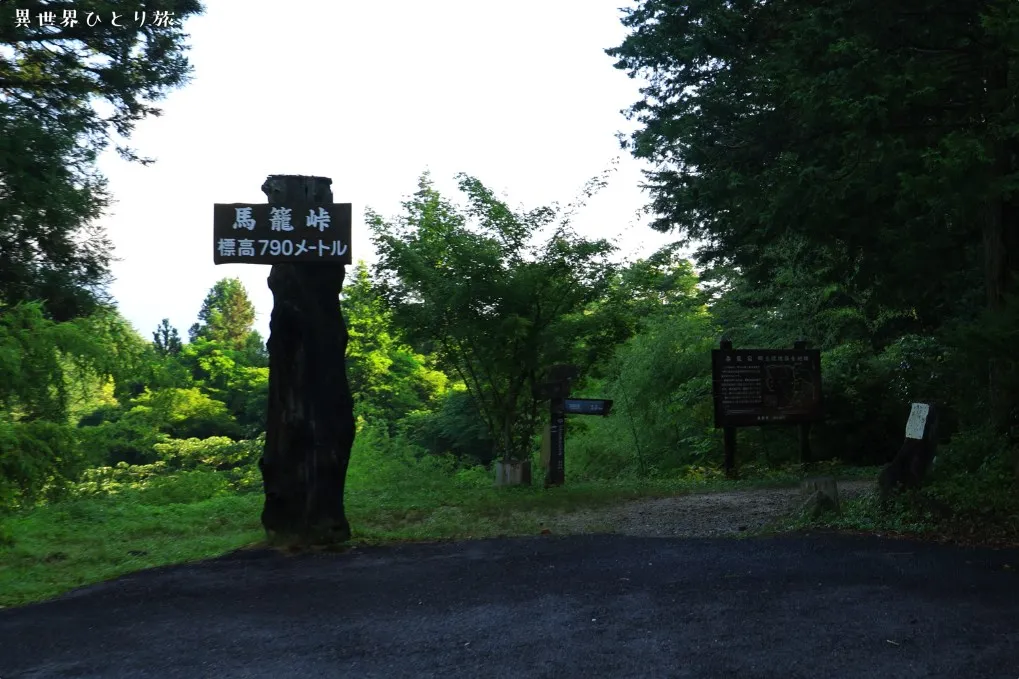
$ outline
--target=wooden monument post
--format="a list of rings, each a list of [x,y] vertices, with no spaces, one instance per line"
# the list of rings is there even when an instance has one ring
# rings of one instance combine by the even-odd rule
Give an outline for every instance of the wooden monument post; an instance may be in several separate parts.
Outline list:
[[[345,369],[345,355],[348,336],[338,303],[346,268],[351,261],[351,204],[333,204],[330,178],[271,174],[262,186],[268,204],[216,204],[214,225],[215,263],[273,264],[267,281],[274,298],[268,343],[269,361],[269,392],[265,447],[259,465],[263,478],[265,500],[261,521],[271,541],[311,543],[343,542],[351,536],[343,505],[344,482],[355,432],[353,405]]]

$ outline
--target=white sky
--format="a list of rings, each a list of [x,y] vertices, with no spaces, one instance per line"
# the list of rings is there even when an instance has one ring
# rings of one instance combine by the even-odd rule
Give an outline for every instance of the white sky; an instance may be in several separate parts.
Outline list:
[[[460,170],[475,176],[518,208],[572,201],[586,180],[620,159],[610,183],[574,221],[581,231],[594,237],[618,238],[623,253],[647,253],[674,239],[651,230],[638,212],[649,200],[639,188],[642,166],[620,149],[614,133],[632,126],[619,112],[639,98],[638,83],[616,69],[603,49],[618,45],[626,35],[618,10],[627,0],[518,0],[498,3],[477,0],[315,1],[209,0],[207,14],[187,23],[195,79],[163,101],[164,115],[141,123],[131,141],[137,151],[158,161],[148,168],[126,163],[110,152],[100,162],[116,201],[104,222],[116,248],[114,295],[124,316],[147,338],[165,316],[185,337],[209,288],[221,277],[240,277],[257,308],[256,328],[267,337],[272,297],[266,285],[269,265],[212,265],[212,204],[266,201],[259,187],[269,173],[331,176],[335,201],[353,203],[353,259],[374,260],[363,217],[366,206],[389,218],[400,213],[400,202],[415,190],[420,172],[429,168],[438,189],[451,199],[460,198],[453,177]]]

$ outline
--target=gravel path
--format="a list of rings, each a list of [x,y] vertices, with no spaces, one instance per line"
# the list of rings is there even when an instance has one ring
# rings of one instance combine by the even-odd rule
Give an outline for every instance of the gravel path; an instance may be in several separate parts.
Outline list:
[[[718,537],[762,529],[795,512],[802,501],[798,487],[695,493],[663,498],[639,500],[611,507],[567,513],[549,519],[546,524],[553,534],[569,534],[611,533],[644,537]],[[873,480],[838,481],[839,499],[857,497],[872,490],[876,484]]]

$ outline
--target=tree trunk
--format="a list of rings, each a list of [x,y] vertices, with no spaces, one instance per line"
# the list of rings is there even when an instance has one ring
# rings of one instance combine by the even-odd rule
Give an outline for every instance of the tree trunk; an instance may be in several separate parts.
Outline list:
[[[912,438],[907,423],[907,435],[901,448],[891,462],[882,469],[878,479],[878,483],[882,505],[886,504],[893,494],[904,490],[921,488],[926,475],[937,452],[939,419],[939,408],[933,403],[928,403],[928,410],[921,438]]]
[[[990,142],[994,163],[991,180],[995,187],[988,200],[984,224],[985,273],[988,309],[995,313],[1004,310],[1007,293],[1011,291],[1014,281],[1014,271],[1019,259],[1019,211],[1016,198],[1003,196],[1000,186],[1016,169],[1015,144],[993,138]],[[988,359],[988,389],[990,413],[995,428],[1002,433],[1009,431],[1015,399],[1007,388],[1007,375],[1011,372],[1012,362],[1007,357],[993,356]],[[1006,55],[995,58],[987,74],[988,110],[995,115],[1009,104],[1009,63]]]
[[[346,374],[345,355],[348,337],[338,299],[346,273],[343,264],[273,264],[268,281],[274,300],[268,344],[269,360],[269,397],[265,447],[260,463],[266,497],[261,521],[271,540],[312,544],[343,542],[351,536],[342,501],[345,477],[355,433],[353,403]],[[270,203],[300,200],[332,203],[329,178],[270,175],[262,187]]]

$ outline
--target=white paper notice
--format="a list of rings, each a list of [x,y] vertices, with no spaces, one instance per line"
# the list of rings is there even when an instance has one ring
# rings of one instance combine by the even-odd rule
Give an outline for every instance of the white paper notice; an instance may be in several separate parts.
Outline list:
[[[929,411],[929,404],[914,403],[906,426],[905,437],[909,439],[923,439],[924,430]]]

